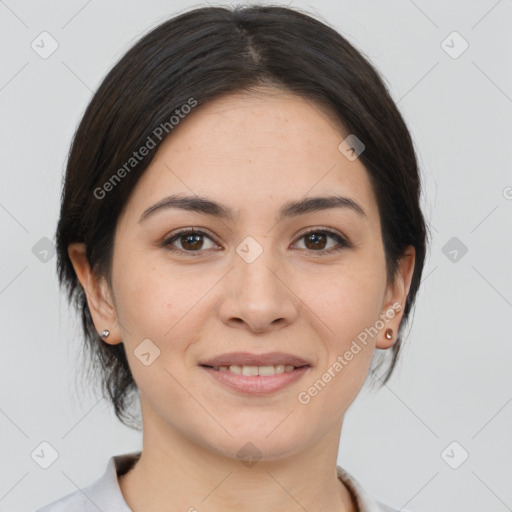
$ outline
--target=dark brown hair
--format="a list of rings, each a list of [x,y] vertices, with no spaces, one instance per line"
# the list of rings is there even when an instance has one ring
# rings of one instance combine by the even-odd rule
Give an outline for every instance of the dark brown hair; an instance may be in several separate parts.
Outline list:
[[[80,312],[87,347],[94,368],[100,373],[103,390],[110,400],[120,421],[129,426],[129,398],[137,389],[128,364],[123,343],[112,345],[104,343],[95,330],[85,296],[68,255],[68,246],[76,241],[86,243],[88,261],[97,275],[110,279],[112,249],[117,220],[132,191],[165,137],[172,136],[173,118],[185,112],[184,105],[200,105],[226,94],[251,90],[261,85],[287,90],[327,107],[349,132],[362,141],[366,148],[358,157],[367,170],[378,202],[388,279],[391,283],[405,248],[411,244],[416,250],[415,268],[397,339],[392,349],[391,362],[382,382],[387,382],[396,364],[402,343],[402,333],[418,290],[424,265],[428,233],[420,205],[420,177],[412,141],[404,121],[380,76],[368,60],[334,29],[298,10],[283,6],[249,6],[197,8],[165,21],[142,38],[121,58],[104,79],[87,108],[74,136],[68,159],[56,236],[58,279]],[[151,146],[149,155],[136,161],[130,160],[135,150]]]

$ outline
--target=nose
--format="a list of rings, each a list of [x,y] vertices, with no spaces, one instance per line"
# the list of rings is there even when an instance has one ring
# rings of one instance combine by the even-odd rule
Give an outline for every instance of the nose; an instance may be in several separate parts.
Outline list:
[[[295,321],[298,315],[299,298],[293,293],[293,284],[284,264],[280,264],[277,255],[269,248],[265,248],[254,261],[235,255],[234,267],[225,278],[223,299],[220,309],[220,314],[223,321],[232,327],[245,328],[255,333],[260,333],[275,329],[281,328]]]

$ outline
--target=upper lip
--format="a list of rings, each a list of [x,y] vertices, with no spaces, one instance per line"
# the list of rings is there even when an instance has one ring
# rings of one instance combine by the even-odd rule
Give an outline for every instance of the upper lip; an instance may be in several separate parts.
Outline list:
[[[234,352],[220,355],[207,360],[201,361],[198,365],[215,367],[236,365],[243,366],[252,366],[289,365],[297,367],[306,366],[310,366],[309,362],[297,356],[291,354],[280,352],[276,352],[261,354],[253,354],[246,352]]]

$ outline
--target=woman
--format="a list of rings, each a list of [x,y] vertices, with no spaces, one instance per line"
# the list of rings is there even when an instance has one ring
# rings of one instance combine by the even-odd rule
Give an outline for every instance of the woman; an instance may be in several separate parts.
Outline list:
[[[424,264],[427,232],[420,206],[420,179],[411,137],[382,80],[368,61],[335,30],[299,11],[283,7],[248,6],[232,8],[211,7],[192,10],[159,25],[126,53],[104,80],[87,109],[75,135],[68,160],[57,237],[59,279],[82,313],[84,334],[118,418],[129,427],[129,406],[139,399],[142,416],[143,451],[110,457],[105,474],[90,486],[42,508],[40,512],[107,510],[143,512],[160,510],[329,511],[373,512],[394,510],[374,500],[350,474],[336,464],[343,417],[368,377],[374,355],[392,354],[383,383],[389,379],[400,352],[402,332],[416,297]]]

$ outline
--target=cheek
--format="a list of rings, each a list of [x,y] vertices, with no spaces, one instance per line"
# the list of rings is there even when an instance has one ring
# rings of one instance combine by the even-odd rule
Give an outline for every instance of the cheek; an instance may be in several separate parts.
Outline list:
[[[137,337],[161,339],[185,313],[189,298],[193,293],[193,288],[186,286],[186,277],[175,269],[153,262],[143,251],[131,253],[123,252],[120,246],[119,251],[115,253],[113,262],[117,312],[120,323],[124,329],[128,339]]]
[[[368,374],[375,347],[375,340],[372,333],[369,329],[379,317],[380,289],[373,280],[360,280],[360,273],[357,278],[343,277],[329,283],[328,291],[324,293],[324,300],[316,299],[311,308],[326,327],[322,328],[323,332],[325,355],[309,380],[305,381],[297,400],[309,416],[324,415],[326,410],[331,411],[332,417],[337,418],[343,415],[358,394]]]
[[[314,382],[308,383],[312,388],[305,389],[304,401],[311,400],[311,411],[318,409],[319,414],[323,407],[331,407],[339,412],[345,410],[357,395],[367,376],[375,348],[375,331],[371,329],[379,318],[385,286],[385,268],[380,260],[376,258],[366,259],[362,257],[331,274],[329,279],[322,280],[309,295],[307,302],[312,311],[322,320],[324,344],[326,356],[315,374]]]
[[[153,398],[159,394],[158,390],[165,390],[164,394],[178,392],[165,369],[175,373],[174,361],[182,362],[190,338],[191,326],[187,323],[193,316],[187,314],[198,299],[198,293],[193,286],[187,286],[188,281],[185,275],[169,268],[165,271],[150,261],[132,256],[121,256],[114,260],[116,300],[116,309],[129,364],[134,378],[140,391]]]
[[[365,265],[363,261],[359,262],[333,272],[320,281],[307,295],[307,303],[313,312],[317,314],[325,323],[337,347],[341,348],[364,329],[374,324],[379,317],[385,286],[385,275],[383,271],[374,271],[379,268],[379,263],[375,261],[374,265]]]

